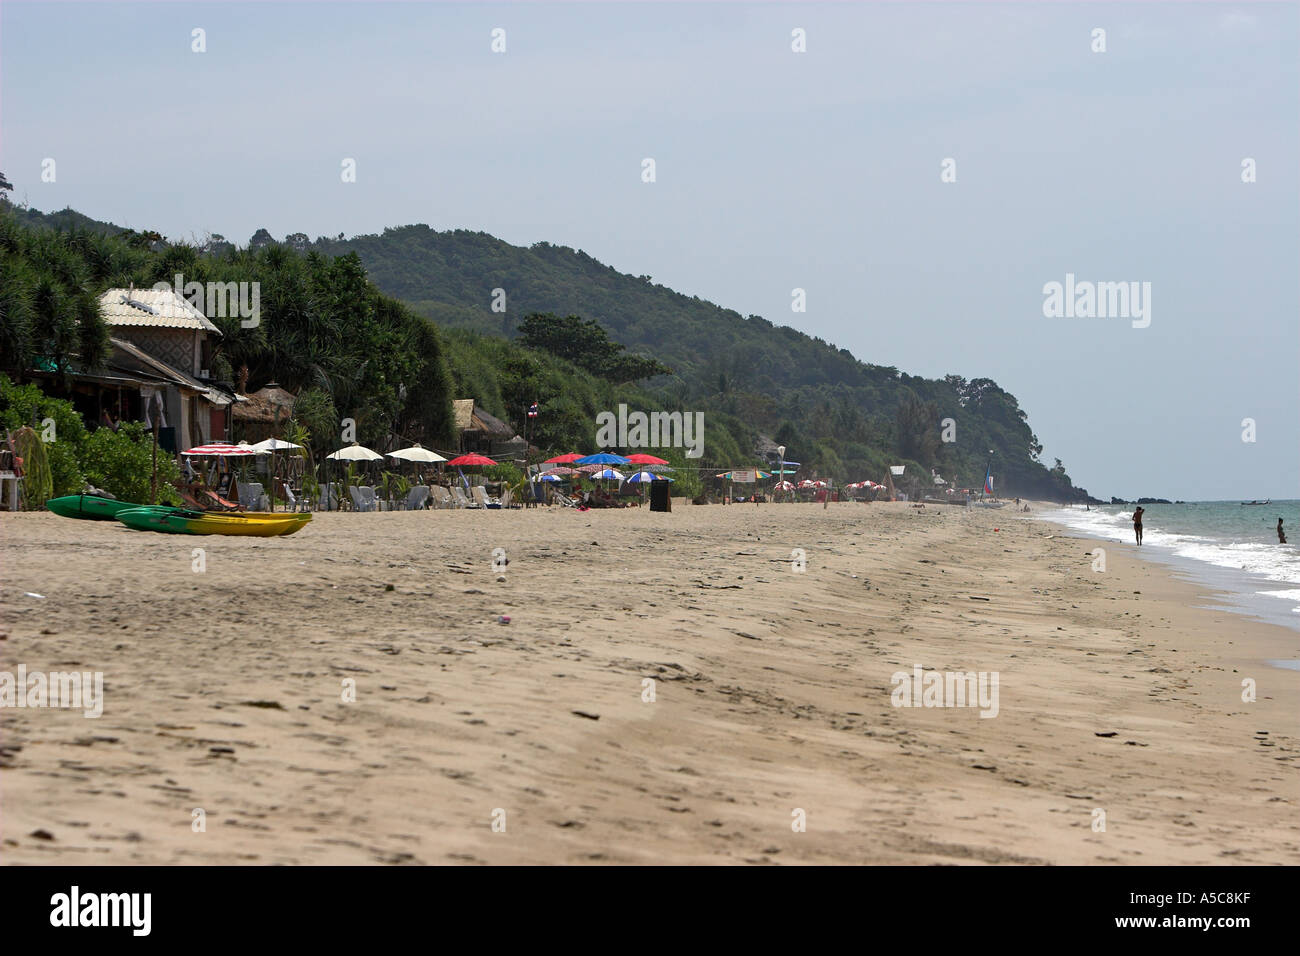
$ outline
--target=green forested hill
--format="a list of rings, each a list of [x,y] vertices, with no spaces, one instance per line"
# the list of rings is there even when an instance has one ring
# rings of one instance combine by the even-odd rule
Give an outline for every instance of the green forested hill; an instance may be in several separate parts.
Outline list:
[[[989,379],[966,380],[953,375],[937,381],[907,375],[894,368],[868,364],[816,337],[670,290],[646,277],[623,274],[580,251],[544,243],[519,248],[484,233],[462,230],[438,232],[422,224],[344,240],[318,239],[311,247],[328,254],[357,253],[377,286],[443,326],[470,328],[485,334],[510,336],[528,313],[576,314],[599,321],[616,341],[671,366],[675,374],[651,380],[646,386],[663,408],[725,412],[739,422],[788,446],[790,458],[817,465],[824,473],[850,480],[867,477],[879,480],[886,463],[907,460],[974,486],[980,483],[992,447],[999,490],[1064,498],[1080,497],[1059,461],[1050,469],[1037,459],[1042,450],[1015,398]],[[941,420],[951,417],[955,423],[956,442],[941,441]],[[507,312],[492,311],[493,289],[505,290]]]
[[[1039,461],[1041,447],[1015,397],[988,379],[927,379],[863,362],[819,339],[619,272],[576,250],[543,243],[525,249],[470,231],[437,232],[422,224],[387,230],[381,235],[311,240],[298,232],[279,242],[260,229],[242,250],[218,235],[196,248],[145,231],[123,230],[68,209],[51,215],[4,204],[7,222],[0,231],[0,268],[13,280],[0,294],[0,368],[20,350],[35,355],[73,347],[57,303],[119,285],[169,281],[177,271],[197,280],[261,282],[263,323],[251,331],[229,321],[213,366],[231,375],[246,367],[252,389],[272,380],[307,393],[320,423],[353,417],[371,438],[390,431],[448,442],[450,399],[470,397],[523,434],[528,404],[538,400],[544,410],[529,432],[539,446],[556,450],[594,451],[597,414],[625,402],[632,410],[702,412],[706,415],[705,457],[682,462],[679,453],[658,452],[679,464],[713,470],[761,463],[755,452],[763,438],[787,446],[787,456],[838,482],[883,478],[887,465],[905,463],[912,479],[925,484],[931,468],[964,486],[979,487],[991,448],[999,493],[1080,499],[1059,460],[1051,469]],[[524,318],[538,312],[594,320],[632,355],[601,370],[515,337]],[[620,370],[653,369],[655,360],[673,371],[644,381],[621,381]],[[495,289],[505,290],[507,311],[491,310]]]

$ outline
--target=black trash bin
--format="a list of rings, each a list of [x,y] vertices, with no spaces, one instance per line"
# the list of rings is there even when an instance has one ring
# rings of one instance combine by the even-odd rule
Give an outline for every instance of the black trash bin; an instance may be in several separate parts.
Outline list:
[[[671,483],[667,481],[653,481],[650,486],[650,511],[656,511],[671,512]]]

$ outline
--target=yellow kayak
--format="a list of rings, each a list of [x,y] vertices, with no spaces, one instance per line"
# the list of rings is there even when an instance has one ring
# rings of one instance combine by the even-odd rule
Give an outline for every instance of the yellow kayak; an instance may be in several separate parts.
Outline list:
[[[274,536],[292,534],[304,527],[311,519],[311,513],[264,514],[203,512],[155,506],[123,510],[117,514],[117,519],[132,528],[170,533],[257,536]]]

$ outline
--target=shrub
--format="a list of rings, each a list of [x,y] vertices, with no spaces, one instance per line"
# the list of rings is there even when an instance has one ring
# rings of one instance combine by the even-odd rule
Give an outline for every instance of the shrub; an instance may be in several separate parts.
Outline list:
[[[39,509],[52,495],[52,484],[48,460],[44,443],[38,433],[30,427],[22,427],[12,435],[13,446],[16,454],[22,458],[23,476],[22,488],[25,506],[29,511]]]
[[[82,445],[82,465],[86,480],[121,500],[142,503],[150,500],[152,467],[152,436],[141,423],[123,422],[116,432],[107,428],[99,428]],[[175,461],[162,451],[158,455],[158,502],[168,504],[180,504],[181,500],[171,485],[171,481],[178,481],[180,477]]]

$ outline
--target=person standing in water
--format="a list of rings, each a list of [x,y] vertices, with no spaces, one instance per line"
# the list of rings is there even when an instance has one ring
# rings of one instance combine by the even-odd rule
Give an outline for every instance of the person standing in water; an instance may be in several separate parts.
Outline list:
[[[1280,544],[1286,544],[1287,542],[1283,528],[1283,518],[1279,516],[1277,527],[1277,533]]]
[[[1137,545],[1141,546],[1142,542],[1143,525],[1142,521],[1144,510],[1140,505],[1133,513],[1133,522]]]

